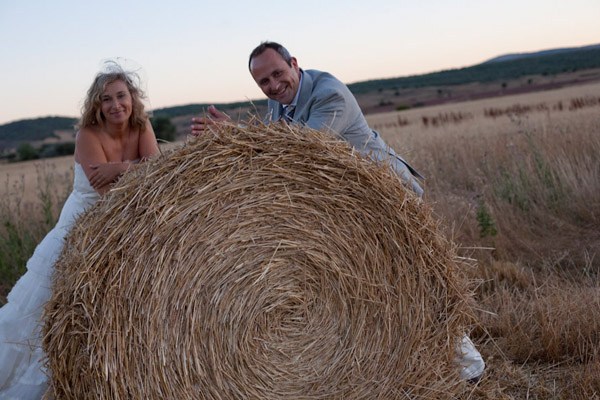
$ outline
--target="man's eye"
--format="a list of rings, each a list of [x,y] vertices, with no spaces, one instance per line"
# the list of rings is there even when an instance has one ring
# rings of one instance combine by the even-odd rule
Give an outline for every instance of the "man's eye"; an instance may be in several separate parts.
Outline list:
[[[281,75],[281,71],[275,71],[273,74],[274,77],[277,78]]]

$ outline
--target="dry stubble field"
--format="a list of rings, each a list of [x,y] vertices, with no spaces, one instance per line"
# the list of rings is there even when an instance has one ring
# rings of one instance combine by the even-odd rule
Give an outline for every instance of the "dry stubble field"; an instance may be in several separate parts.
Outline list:
[[[474,280],[479,320],[472,333],[489,366],[480,385],[466,388],[464,398],[483,399],[600,399],[600,193],[600,82],[555,90],[367,116],[370,124],[401,154],[426,176],[426,200],[432,204],[448,234],[462,246],[463,255],[477,261],[468,273]],[[25,202],[36,202],[40,166],[52,176],[53,188],[59,196],[68,193],[72,171],[72,157],[44,161],[0,165],[0,175],[5,183],[0,186],[0,196],[18,195]]]
[[[475,291],[479,321],[472,334],[489,364],[484,379],[466,397],[492,399],[600,399],[600,83],[595,83],[556,90],[368,116],[370,124],[379,130],[389,143],[416,166],[427,178],[425,185],[426,199],[432,204],[451,237],[462,246],[463,255],[478,260],[477,265],[469,273],[477,285]]]

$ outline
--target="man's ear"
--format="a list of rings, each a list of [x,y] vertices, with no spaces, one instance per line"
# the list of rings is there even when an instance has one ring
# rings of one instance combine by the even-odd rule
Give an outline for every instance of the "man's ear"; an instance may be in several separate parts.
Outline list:
[[[291,66],[295,71],[299,73],[299,68],[297,60],[295,57],[291,57],[290,62]]]

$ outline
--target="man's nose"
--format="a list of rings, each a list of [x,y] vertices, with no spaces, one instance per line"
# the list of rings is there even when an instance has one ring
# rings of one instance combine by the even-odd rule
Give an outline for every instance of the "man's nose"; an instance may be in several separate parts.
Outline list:
[[[280,88],[280,82],[275,80],[274,80],[270,82],[271,91],[277,93],[278,92]]]

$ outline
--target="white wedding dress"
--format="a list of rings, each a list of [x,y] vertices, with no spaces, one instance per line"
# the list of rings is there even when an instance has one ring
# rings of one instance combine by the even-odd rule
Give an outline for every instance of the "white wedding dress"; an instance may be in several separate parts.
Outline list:
[[[7,304],[0,308],[0,400],[14,399],[23,400],[40,399],[47,390],[47,376],[43,367],[44,353],[41,347],[41,317],[44,305],[49,300],[51,293],[52,276],[55,263],[62,250],[64,241],[78,215],[87,209],[97,201],[99,196],[91,186],[80,164],[75,163],[73,190],[64,205],[56,225],[37,246],[32,256],[27,263],[27,271],[17,282],[9,294]]]

